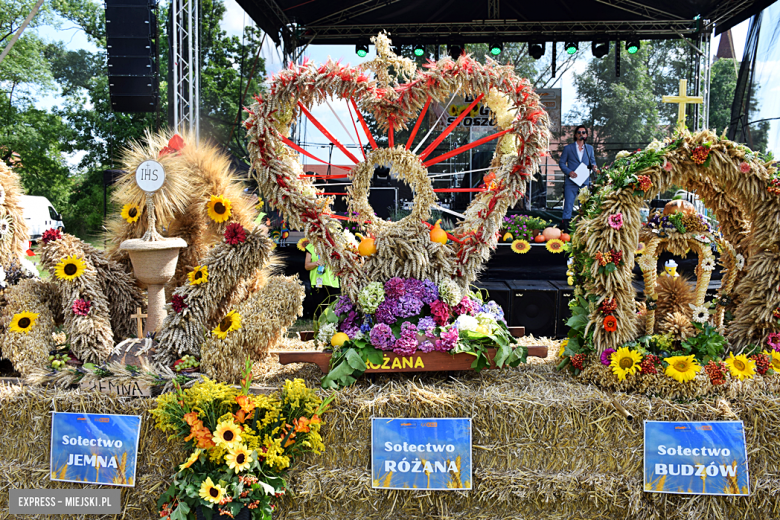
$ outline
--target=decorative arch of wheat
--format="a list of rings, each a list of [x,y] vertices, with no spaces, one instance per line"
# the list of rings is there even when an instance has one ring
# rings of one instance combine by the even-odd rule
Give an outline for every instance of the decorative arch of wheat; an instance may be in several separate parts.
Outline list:
[[[598,262],[593,263],[585,276],[579,277],[577,291],[585,296],[594,295],[590,308],[588,328],[593,331],[593,345],[600,353],[609,348],[616,348],[641,336],[642,322],[636,317],[635,292],[631,284],[636,245],[639,241],[641,225],[640,209],[646,201],[676,185],[696,192],[715,213],[723,235],[721,263],[726,269],[720,296],[726,298],[735,318],[725,328],[730,350],[739,351],[750,345],[765,345],[768,334],[780,330],[780,321],[773,315],[780,306],[780,185],[775,167],[744,146],[719,137],[707,130],[692,135],[683,129],[675,141],[659,148],[662,156],[656,164],[633,174],[648,176],[653,186],[642,195],[637,194],[633,185],[617,187],[611,183],[602,188],[603,193],[595,192],[584,205],[597,203],[600,209],[578,223],[573,242],[574,253],[583,259],[595,257],[597,253],[612,249],[623,252],[624,261],[613,273],[598,272]],[[608,331],[603,325],[604,316],[597,307],[603,299],[612,297],[616,300],[617,331]],[[694,163],[692,153],[698,146],[709,146],[709,160],[704,164]],[[609,226],[608,217],[618,212],[622,212],[624,224],[618,231]],[[722,324],[724,309],[719,306],[714,319],[716,324]],[[747,259],[743,271],[741,266],[742,258]],[[698,274],[702,274],[700,258]]]
[[[416,70],[413,63],[390,53],[387,38],[381,35],[375,41],[380,57],[368,66],[354,67],[331,61],[319,66],[312,63],[293,65],[272,78],[268,95],[253,104],[246,122],[254,174],[266,199],[282,212],[291,227],[301,229],[342,280],[342,289],[353,297],[367,283],[402,276],[439,281],[448,277],[464,288],[475,280],[483,263],[497,243],[502,218],[524,193],[528,177],[537,170],[549,143],[548,117],[529,82],[516,76],[512,68],[490,61],[484,65],[467,56],[461,56],[456,62],[448,58],[429,63],[424,71]],[[453,93],[476,96],[481,94],[498,119],[498,128],[508,130],[497,142],[491,173],[496,174],[489,190],[477,194],[452,235],[458,240],[444,245],[432,242],[422,221],[428,218],[436,197],[422,159],[401,144],[388,148],[375,148],[351,170],[352,186],[349,190],[349,208],[376,238],[378,253],[365,259],[358,255],[354,241],[330,211],[331,200],[307,178],[302,178],[303,170],[297,154],[282,141],[301,109],[324,101],[347,103],[373,116],[383,131],[404,129],[413,124],[428,99],[445,103]],[[374,164],[391,164],[395,173],[412,187],[415,197],[413,214],[393,224],[376,219],[367,198]],[[390,66],[403,72],[407,81],[401,84],[386,72]],[[374,70],[375,78],[369,78],[364,69]]]

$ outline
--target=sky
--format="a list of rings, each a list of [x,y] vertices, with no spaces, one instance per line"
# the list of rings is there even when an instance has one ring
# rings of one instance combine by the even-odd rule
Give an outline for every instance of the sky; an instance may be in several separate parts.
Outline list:
[[[312,113],[335,137],[345,144],[351,144],[356,141],[345,103],[341,101],[331,102],[337,118],[328,106],[324,105],[313,108]],[[323,62],[330,58],[354,65],[375,58],[375,52],[372,45],[367,56],[361,59],[355,53],[354,45],[311,45],[304,54],[315,62]],[[85,34],[71,23],[63,20],[60,27],[42,27],[34,30],[43,38],[52,41],[62,39],[70,50],[84,49],[95,51],[95,46],[87,40]],[[575,73],[582,72],[587,65],[587,60],[581,60],[570,70],[561,76],[560,80],[553,86],[562,88],[562,110],[565,122],[566,115],[574,106],[576,95],[573,79]],[[234,0],[225,0],[227,11],[221,27],[229,34],[240,36],[245,25],[253,24],[252,20]],[[269,38],[260,54],[266,59],[266,70],[269,75],[279,70],[282,65],[279,53]],[[732,29],[736,55],[742,56],[748,23],[747,21]],[[57,91],[41,95],[36,104],[39,108],[50,109],[62,101]],[[327,143],[326,138],[310,125],[306,133],[306,141],[313,143]],[[331,159],[333,164],[350,164],[346,157],[336,148]],[[307,149],[321,158],[327,159],[327,147]],[[720,36],[712,40],[711,51],[715,54]],[[68,157],[68,162],[73,166],[78,162],[79,156]],[[349,134],[342,128],[342,124],[350,130]],[[365,137],[361,136],[361,140],[365,142]]]

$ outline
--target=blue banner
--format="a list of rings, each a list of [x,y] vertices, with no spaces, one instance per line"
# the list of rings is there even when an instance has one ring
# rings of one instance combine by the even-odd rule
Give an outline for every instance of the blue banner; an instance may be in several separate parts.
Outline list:
[[[50,480],[134,487],[135,477],[141,420],[141,416],[72,413],[63,413],[53,412],[52,417],[52,431],[50,461]]]
[[[645,421],[644,441],[644,492],[719,495],[750,495],[748,466],[743,421],[695,422],[673,422]]]
[[[470,490],[472,486],[472,443],[470,418],[397,419],[385,418],[372,418],[372,487],[382,489],[464,490]]]

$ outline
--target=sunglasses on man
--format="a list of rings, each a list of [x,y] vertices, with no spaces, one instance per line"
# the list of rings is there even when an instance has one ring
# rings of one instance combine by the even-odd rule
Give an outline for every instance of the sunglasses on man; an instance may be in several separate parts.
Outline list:
[[[586,135],[589,133],[586,131],[578,131],[577,134],[580,135]]]

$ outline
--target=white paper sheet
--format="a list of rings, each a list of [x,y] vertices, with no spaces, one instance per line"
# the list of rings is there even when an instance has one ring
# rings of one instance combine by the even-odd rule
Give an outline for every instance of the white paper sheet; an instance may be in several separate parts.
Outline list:
[[[570,179],[574,182],[579,186],[582,186],[585,181],[589,178],[589,171],[587,167],[583,162],[573,171],[576,173],[576,177]]]

